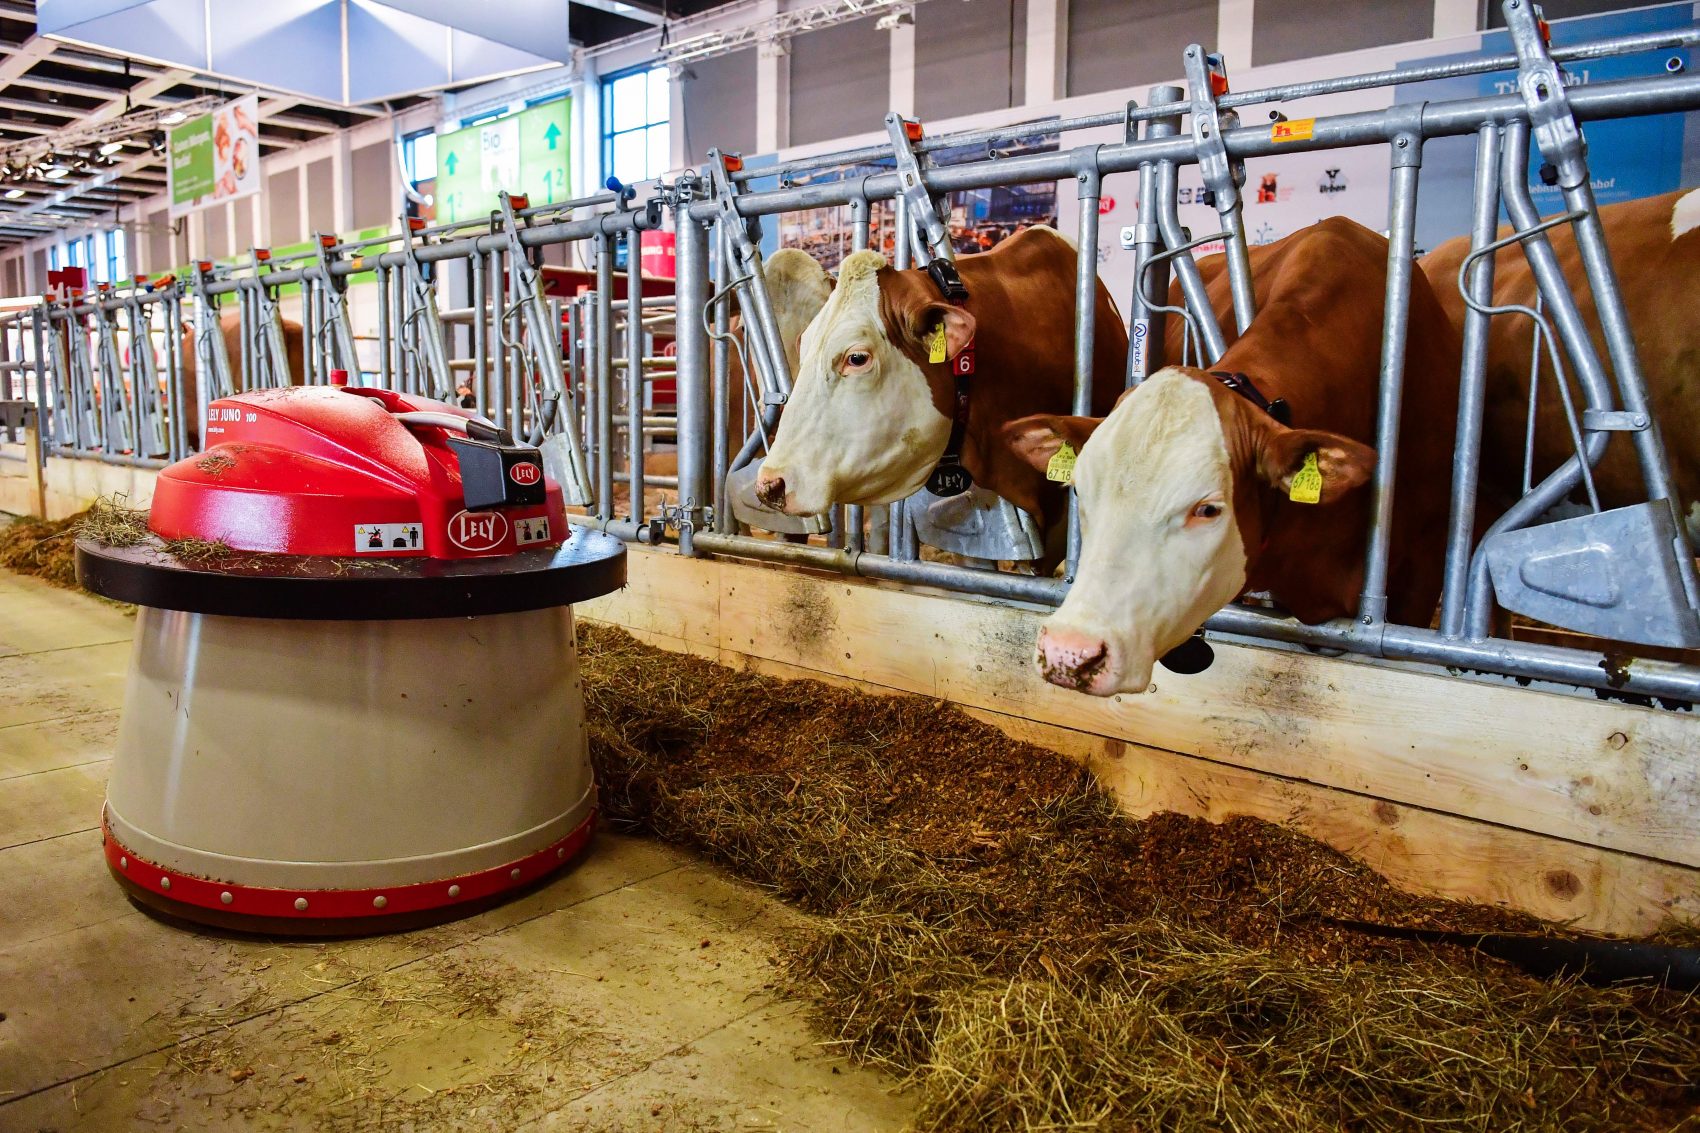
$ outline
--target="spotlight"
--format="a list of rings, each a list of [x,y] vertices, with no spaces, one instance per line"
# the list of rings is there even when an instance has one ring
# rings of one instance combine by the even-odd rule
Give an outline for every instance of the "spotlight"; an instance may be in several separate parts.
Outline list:
[[[177,110],[173,110],[161,116],[159,120],[162,125],[174,125],[180,123],[186,119],[186,115],[182,112]]]
[[[167,147],[167,136],[164,131],[155,129],[148,137],[148,143],[151,150],[157,154],[165,154]]]
[[[6,191],[4,194],[5,199],[14,200],[21,198],[25,195],[24,189],[14,188]]]
[[[125,142],[121,140],[116,140],[105,143],[99,147],[99,153],[103,156],[110,156],[117,153],[124,148]]]

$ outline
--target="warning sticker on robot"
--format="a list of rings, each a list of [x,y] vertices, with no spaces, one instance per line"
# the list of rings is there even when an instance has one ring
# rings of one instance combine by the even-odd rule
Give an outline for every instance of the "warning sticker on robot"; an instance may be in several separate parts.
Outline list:
[[[422,526],[418,523],[376,523],[354,525],[354,549],[356,554],[366,554],[393,551],[414,551],[422,549]]]
[[[549,540],[549,521],[547,516],[530,518],[521,518],[513,520],[516,541],[520,546]]]

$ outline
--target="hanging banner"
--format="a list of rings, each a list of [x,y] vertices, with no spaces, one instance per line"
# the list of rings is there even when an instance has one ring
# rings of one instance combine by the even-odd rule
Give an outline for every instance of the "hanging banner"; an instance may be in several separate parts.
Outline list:
[[[174,218],[207,206],[222,203],[257,193],[261,186],[258,128],[258,95],[249,95],[170,129],[168,138],[170,197],[170,214]]]
[[[497,207],[497,192],[525,193],[533,206],[569,200],[571,98],[561,98],[530,107],[516,114],[438,135],[436,205],[438,221],[455,222],[484,215]]]

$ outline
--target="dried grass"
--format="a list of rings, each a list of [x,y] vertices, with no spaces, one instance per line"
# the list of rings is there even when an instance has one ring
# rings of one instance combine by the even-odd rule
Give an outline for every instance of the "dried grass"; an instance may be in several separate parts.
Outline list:
[[[1700,1004],[1656,987],[1591,988],[1572,981],[1542,981],[1465,948],[1358,934],[1330,917],[1466,931],[1538,931],[1528,917],[1403,894],[1360,864],[1298,834],[1247,818],[1216,825],[1171,814],[1128,820],[1099,786],[1063,756],[1017,742],[943,704],[768,679],[644,647],[619,632],[587,626],[580,635],[593,752],[605,805],[614,820],[699,849],[827,919],[825,929],[784,956],[789,987],[813,1000],[816,1022],[835,1044],[905,1075],[920,1091],[919,1130],[1501,1130],[1700,1130]]]
[[[33,575],[53,585],[70,589],[78,588],[75,572],[74,547],[75,534],[73,529],[79,517],[73,516],[63,520],[46,521],[29,518],[19,519],[0,529],[0,566],[24,574]]]

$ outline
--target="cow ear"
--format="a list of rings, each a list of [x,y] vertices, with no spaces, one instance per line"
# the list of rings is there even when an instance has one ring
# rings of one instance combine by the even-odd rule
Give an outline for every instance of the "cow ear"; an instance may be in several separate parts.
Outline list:
[[[973,316],[963,308],[940,302],[930,302],[923,305],[910,320],[906,329],[913,348],[924,356],[930,357],[933,337],[942,325],[945,334],[947,359],[954,358],[973,341],[977,325]]]
[[[1078,454],[1103,419],[1099,418],[1041,415],[1035,415],[1011,421],[1003,427],[1001,433],[1004,443],[1017,457],[1040,472],[1048,472],[1050,462],[1065,442]]]
[[[1348,492],[1367,483],[1374,472],[1378,456],[1373,448],[1340,434],[1319,430],[1288,428],[1272,424],[1261,432],[1257,460],[1258,474],[1270,486],[1298,502],[1332,504]],[[1307,468],[1314,454],[1314,469]]]

